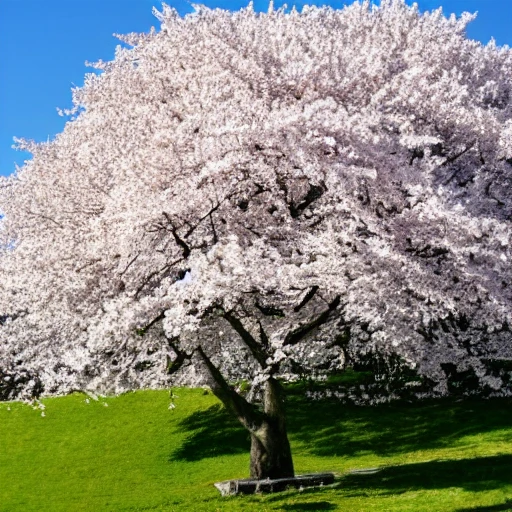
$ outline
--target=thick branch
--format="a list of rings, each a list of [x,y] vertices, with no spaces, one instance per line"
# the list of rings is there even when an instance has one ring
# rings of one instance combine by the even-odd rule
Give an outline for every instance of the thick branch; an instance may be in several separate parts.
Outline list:
[[[204,352],[201,346],[198,346],[195,351],[201,359],[209,374],[209,384],[214,394],[223,404],[226,409],[237,417],[244,427],[250,431],[256,431],[264,420],[264,415],[257,407],[250,403],[231,388],[218,369]]]
[[[223,316],[230,324],[233,329],[239,334],[242,339],[262,368],[266,368],[266,360],[268,357],[268,355],[262,347],[256,340],[244,327],[241,321],[237,318],[230,312],[226,312]]]
[[[300,326],[287,334],[283,343],[283,346],[287,345],[291,345],[295,344],[299,342],[306,336],[316,328],[323,324],[327,322],[333,311],[339,306],[340,302],[340,296],[336,296],[332,302],[328,304],[328,309],[321,313],[317,318],[306,324]]]
[[[263,345],[268,348],[269,346],[269,339],[260,321],[258,321],[259,326],[260,330],[260,339]]]
[[[141,336],[142,336],[154,325],[165,317],[165,310],[164,310],[157,316],[147,324],[144,327],[137,329],[137,334]]]
[[[185,361],[190,360],[192,356],[184,351],[178,348],[174,341],[178,338],[167,338],[169,346],[173,351],[176,355],[176,359],[172,360],[168,357],[166,366],[168,374],[173,374],[177,372],[183,365]]]
[[[309,290],[302,300],[299,305],[298,305],[294,308],[294,312],[298,312],[301,309],[313,298],[317,291],[318,291],[319,287],[315,285]]]
[[[255,303],[256,308],[260,310],[263,315],[273,317],[284,317],[285,315],[282,309],[277,308],[273,306],[267,306],[263,305],[258,302]]]

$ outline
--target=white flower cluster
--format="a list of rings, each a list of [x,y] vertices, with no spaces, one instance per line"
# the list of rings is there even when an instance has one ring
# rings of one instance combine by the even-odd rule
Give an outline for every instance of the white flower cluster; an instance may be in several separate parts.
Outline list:
[[[482,382],[498,390],[504,381],[488,371],[488,362],[512,359],[512,50],[465,39],[464,28],[472,16],[444,18],[440,11],[422,14],[401,0],[388,0],[377,7],[357,2],[341,10],[307,7],[301,13],[279,10],[257,15],[250,6],[238,12],[203,9],[183,19],[167,5],[157,14],[162,30],[122,38],[133,47],[118,50],[114,61],[95,66],[103,72],[87,76],[84,87],[73,90],[74,107],[62,114],[76,116],[54,140],[43,144],[19,140],[20,148],[32,151],[34,157],[13,176],[0,181],[0,234],[0,372],[19,368],[40,380],[47,395],[78,389],[108,391],[161,386],[168,382],[167,370],[182,366],[188,379],[198,383],[209,361],[231,379],[243,377],[262,382],[275,375],[339,368],[346,361],[374,351],[398,354],[446,390],[446,364],[466,372],[470,367]],[[21,393],[31,380],[19,379],[8,393]]]

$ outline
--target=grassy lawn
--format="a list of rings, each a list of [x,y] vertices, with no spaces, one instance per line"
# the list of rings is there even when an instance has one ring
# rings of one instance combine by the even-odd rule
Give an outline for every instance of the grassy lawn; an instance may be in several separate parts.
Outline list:
[[[330,470],[339,475],[334,487],[318,490],[290,491],[274,495],[221,497],[212,484],[217,481],[248,476],[249,442],[246,432],[225,414],[215,397],[200,390],[177,389],[176,409],[169,411],[169,391],[143,391],[94,401],[81,394],[43,400],[46,413],[18,403],[0,403],[0,508],[1,512],[84,511],[318,511],[329,510],[362,511],[512,511],[512,399],[457,401],[453,400],[372,407],[343,406],[338,403],[310,403],[296,395],[289,399],[289,429],[297,474]]]

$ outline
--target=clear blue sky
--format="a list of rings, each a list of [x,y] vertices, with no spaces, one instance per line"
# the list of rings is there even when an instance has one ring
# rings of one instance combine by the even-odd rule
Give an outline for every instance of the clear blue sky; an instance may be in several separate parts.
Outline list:
[[[61,131],[65,121],[56,113],[56,107],[69,108],[71,104],[71,86],[83,84],[84,73],[91,71],[83,65],[85,61],[112,60],[118,40],[112,37],[112,33],[145,32],[152,26],[159,27],[158,21],[151,14],[152,5],[161,6],[160,1],[154,0],[0,0],[0,175],[7,175],[14,171],[14,163],[22,164],[31,155],[11,149],[13,136],[43,141]],[[486,43],[493,36],[499,45],[512,45],[512,0],[417,0],[421,11],[443,7],[445,14],[478,11],[480,16],[468,27],[468,36]],[[235,10],[247,5],[247,0],[202,0],[208,6]],[[326,4],[339,8],[352,0],[319,0],[306,2],[296,1],[298,8],[305,3]],[[182,14],[191,11],[190,4],[181,0],[167,0]],[[268,0],[255,0],[255,10],[267,10]],[[284,2],[275,1],[277,7]]]

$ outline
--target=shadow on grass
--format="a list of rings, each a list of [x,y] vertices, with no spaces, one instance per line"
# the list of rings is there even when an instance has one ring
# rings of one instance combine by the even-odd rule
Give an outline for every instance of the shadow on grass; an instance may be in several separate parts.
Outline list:
[[[410,404],[389,404],[370,407],[362,407],[343,405],[338,402],[317,402],[309,403],[300,398],[290,397],[288,405],[288,428],[293,440],[301,442],[305,451],[318,456],[351,456],[366,453],[386,455],[438,448],[449,446],[464,436],[482,434],[502,429],[509,430],[512,423],[512,399],[502,399],[457,401],[448,399]],[[510,438],[510,433],[504,432],[503,436]]]
[[[238,421],[230,416],[220,404],[209,407],[207,410],[195,412],[179,423],[179,428],[183,431],[190,432],[189,436],[180,447],[170,455],[169,460],[177,460],[196,461],[204,458],[243,453],[249,453],[250,447],[249,435],[243,428]]]
[[[366,495],[370,492],[377,495],[400,494],[408,491],[442,489],[454,487],[473,492],[478,492],[502,488],[510,484],[512,480],[512,454],[495,456],[456,460],[435,461],[388,467],[372,474],[353,473],[344,476],[339,485],[347,496],[359,496]],[[494,510],[502,510],[498,508]]]
[[[318,456],[355,456],[365,452],[387,455],[450,446],[464,436],[496,432],[496,440],[509,440],[512,421],[512,399],[458,401],[448,400],[410,404],[398,404],[369,407],[344,406],[338,403],[319,402],[309,403],[292,395],[288,402],[289,415],[288,424],[292,440],[302,442],[301,451]],[[396,495],[411,491],[461,488],[473,493],[504,488],[512,483],[512,455],[501,455],[455,460],[442,460],[386,467],[374,472],[357,472],[344,475],[334,487],[347,497]],[[247,432],[219,404],[192,414],[183,420],[178,427],[189,435],[182,445],[169,456],[171,460],[197,461],[204,458],[243,453],[249,454],[250,442]],[[337,510],[337,505],[323,500],[320,494],[324,490],[311,488],[302,492],[317,500],[283,504],[281,495],[269,496],[266,501],[281,506],[280,511]],[[498,512],[512,510],[512,500],[506,503],[485,507],[458,510],[458,512]]]
[[[366,497],[370,495],[375,498],[401,494],[412,491],[431,490],[438,490],[452,488],[461,488],[471,492],[478,492],[494,490],[510,485],[512,478],[512,455],[500,455],[496,456],[456,460],[435,461],[386,467],[371,473],[350,473],[343,476],[331,487],[342,493],[344,497]],[[285,498],[280,493],[267,497],[266,501],[275,505],[277,510],[336,510],[338,506],[327,501],[305,501],[300,503],[288,504],[279,503]],[[504,503],[490,506],[466,508],[457,510],[456,512],[497,512],[512,511],[512,500],[508,500]],[[325,488],[317,488],[303,489],[302,495],[312,497],[319,496],[325,492]]]
[[[495,505],[478,507],[459,509],[454,512],[499,512],[512,511],[512,500],[507,500],[506,502],[501,504]]]
[[[388,404],[370,407],[343,405],[338,402],[308,402],[301,397],[291,396],[288,400],[288,428],[292,441],[301,442],[301,451],[317,456],[353,456],[368,453],[386,456],[414,451],[448,447],[464,436],[481,434],[503,430],[503,440],[510,440],[510,427],[512,423],[512,399],[498,399],[457,401],[448,399],[410,404],[402,403]],[[250,452],[250,442],[248,434],[238,422],[227,413],[221,405],[217,404],[203,411],[195,412],[180,423],[179,428],[189,434],[183,445],[170,455],[171,460],[197,461],[203,458]]]

